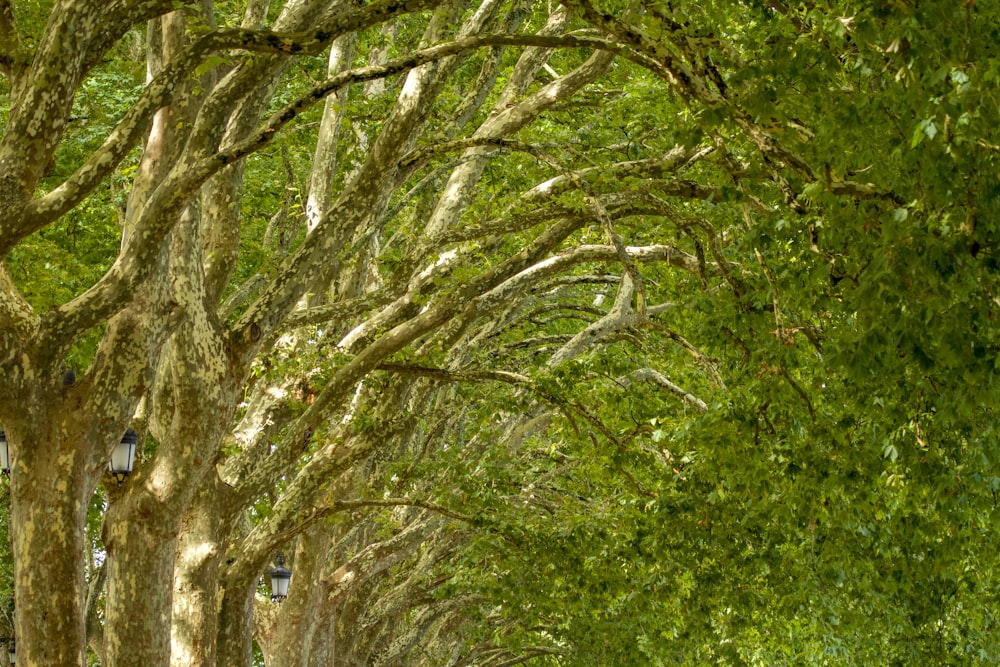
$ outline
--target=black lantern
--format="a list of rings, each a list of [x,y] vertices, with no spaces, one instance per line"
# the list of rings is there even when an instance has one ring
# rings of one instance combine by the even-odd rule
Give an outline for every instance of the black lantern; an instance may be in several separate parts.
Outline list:
[[[8,443],[6,439],[5,432],[4,430],[0,429],[0,465],[4,474],[10,474],[10,461]]]
[[[270,571],[271,587],[272,592],[270,600],[279,602],[287,598],[289,582],[292,572],[284,566],[284,558],[283,554],[279,552],[276,558],[276,567]]]
[[[16,665],[16,655],[15,644],[13,640],[11,640],[8,645],[8,659],[10,665]]]
[[[109,465],[109,469],[120,485],[124,480],[133,470],[134,458],[138,437],[137,433],[133,429],[128,428],[123,436],[121,441],[114,449]]]

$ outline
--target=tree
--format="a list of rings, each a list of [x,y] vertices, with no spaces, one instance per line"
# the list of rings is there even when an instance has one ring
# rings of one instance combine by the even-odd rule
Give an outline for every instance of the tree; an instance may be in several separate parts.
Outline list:
[[[128,8],[87,3],[56,4],[43,26],[5,7],[10,113],[4,136],[5,250],[63,220],[106,184],[131,178],[121,214],[122,248],[102,276],[69,299],[59,299],[41,316],[21,297],[10,271],[4,273],[4,361],[9,379],[2,415],[12,453],[12,517],[19,648],[26,664],[84,663],[87,512],[110,449],[130,422],[156,445],[126,488],[107,487],[108,507],[101,532],[107,593],[90,641],[104,663],[158,664],[174,662],[247,662],[250,643],[247,611],[259,572],[277,545],[308,524],[310,509],[330,478],[381,446],[377,438],[333,427],[357,384],[383,360],[451,321],[472,320],[519,294],[505,285],[589,220],[563,208],[526,224],[557,220],[537,235],[526,234],[517,217],[501,216],[494,224],[454,229],[485,166],[486,150],[606,71],[612,56],[605,50],[565,62],[568,73],[529,92],[551,46],[603,47],[599,40],[559,37],[566,13],[556,13],[537,35],[505,36],[525,19],[523,10],[488,2],[463,18],[458,6],[439,7],[426,24],[398,21],[400,55],[356,69],[334,56],[329,75],[270,112],[294,59],[307,59],[339,39],[334,54],[348,52],[363,30],[433,3],[379,4],[358,8],[291,2],[264,31],[265,4],[249,3],[240,28],[216,27],[215,6],[150,2]],[[226,287],[238,268],[238,249],[252,235],[239,232],[246,157],[272,144],[282,128],[329,95],[348,85],[409,72],[384,121],[359,128],[352,165],[334,149],[343,108],[328,103],[318,133],[304,238],[285,219],[296,202],[288,200],[269,229],[253,229],[271,268],[246,266],[256,273],[238,288]],[[146,21],[148,82],[129,100],[100,145],[80,152],[73,114],[79,91],[96,81],[108,49],[129,47],[127,32]],[[432,157],[450,150],[465,151],[430,219],[408,212],[409,198],[391,199],[400,187],[412,188]],[[325,338],[350,332],[337,346],[344,352],[318,365],[323,385],[312,388],[298,331],[323,323]],[[232,535],[244,512],[284,477],[287,485],[266,520],[233,544]],[[504,44],[534,45],[517,60],[490,117],[479,113],[500,70]],[[365,286],[383,232],[415,238],[377,270],[396,274]],[[456,76],[472,48],[494,46],[471,86]],[[475,119],[479,124],[462,139],[428,150],[417,145],[421,135],[448,139]],[[449,94],[465,95],[457,115],[434,118],[435,101]],[[480,242],[494,247],[509,235],[513,248],[491,248],[490,267],[478,272]],[[67,383],[62,370],[70,357],[81,362],[81,374]],[[385,104],[387,95],[370,86],[362,103]],[[447,242],[453,248],[421,270],[412,271]],[[446,277],[473,270],[448,289]],[[130,152],[145,137],[141,158]],[[60,164],[59,147],[73,148]],[[351,332],[351,318],[367,315]]]
[[[994,9],[967,2],[869,8],[846,3],[591,4],[465,3],[189,2],[0,4],[0,64],[10,90],[1,149],[0,417],[12,449],[10,512],[19,657],[27,664],[85,664],[88,648],[101,665],[250,664],[255,640],[265,664],[559,664],[758,662],[985,660],[995,655],[991,553],[997,479],[992,427],[995,297],[991,222],[996,201]],[[260,575],[279,549],[291,559],[296,585],[282,607],[254,603]],[[143,460],[120,488],[104,471],[109,453],[129,424],[143,435]]]

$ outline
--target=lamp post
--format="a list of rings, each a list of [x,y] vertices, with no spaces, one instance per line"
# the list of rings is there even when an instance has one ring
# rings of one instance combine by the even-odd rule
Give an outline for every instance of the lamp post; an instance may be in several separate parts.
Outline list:
[[[280,602],[287,597],[289,582],[292,572],[285,567],[284,558],[283,554],[279,552],[276,558],[276,567],[270,571],[271,587],[272,592],[271,596],[271,600]]]
[[[1,465],[3,474],[10,474],[10,461],[8,443],[6,438],[4,429],[0,429],[0,467]]]
[[[123,436],[121,441],[115,448],[112,454],[109,466],[110,471],[115,478],[120,486],[126,477],[132,472],[134,463],[134,458],[138,437],[137,433],[133,429],[128,428]]]

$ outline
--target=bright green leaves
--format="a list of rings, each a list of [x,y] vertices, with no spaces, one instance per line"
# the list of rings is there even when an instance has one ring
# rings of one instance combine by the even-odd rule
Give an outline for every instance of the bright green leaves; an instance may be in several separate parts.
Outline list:
[[[925,138],[932,140],[937,136],[938,132],[937,126],[933,118],[929,118],[921,121],[917,125],[914,130],[911,142],[911,148],[916,148]]]

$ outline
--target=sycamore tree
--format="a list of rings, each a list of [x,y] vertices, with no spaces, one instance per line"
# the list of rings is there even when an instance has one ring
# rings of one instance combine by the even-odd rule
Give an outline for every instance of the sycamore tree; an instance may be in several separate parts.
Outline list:
[[[675,459],[671,469],[686,486],[663,487],[658,501],[637,517],[636,540],[620,555],[671,569],[664,577],[649,576],[647,600],[657,600],[675,617],[644,653],[661,662],[859,663],[990,663],[997,654],[995,613],[996,437],[996,268],[994,244],[998,169],[993,115],[997,69],[993,8],[970,4],[779,3],[676,5],[653,8],[639,20],[625,20],[604,8],[581,7],[582,15],[648,57],[648,68],[670,83],[699,127],[726,153],[717,197],[687,202],[679,211],[711,239],[712,230],[737,240],[728,250],[743,270],[726,272],[693,301],[685,333],[719,363],[727,390],[699,421],[682,426],[669,419],[656,438]]]
[[[644,260],[698,272],[695,257],[663,243],[627,248],[614,222],[649,208],[640,196],[602,200],[573,169],[586,155],[561,149],[586,123],[576,117],[545,145],[519,142],[514,135],[610,73],[617,45],[593,33],[569,34],[570,10],[490,1],[477,6],[423,2],[351,6],[328,2],[146,4],[71,3],[3,6],[4,65],[9,100],[3,138],[4,186],[3,356],[5,392],[0,411],[11,453],[10,488],[16,636],[22,664],[84,664],[88,647],[102,664],[246,664],[251,660],[252,607],[259,574],[289,539],[337,508],[356,464],[392,450],[392,436],[405,426],[411,383],[397,382],[389,389],[363,381],[394,355],[461,365],[463,336],[546,281],[590,262],[621,268],[612,321],[645,293],[637,263]],[[665,180],[706,155],[702,148],[660,143],[647,159],[621,162],[621,172]],[[143,461],[126,485],[107,484],[107,456],[129,424],[144,437]],[[513,153],[505,169],[524,172],[520,178],[486,173],[492,158]],[[383,662],[398,659],[389,624],[379,647]],[[563,180],[533,190],[546,172]],[[586,346],[577,340],[561,356],[578,355]],[[699,192],[681,185],[680,197]]]
[[[0,168],[0,420],[10,446],[9,522],[13,565],[13,631],[21,664],[272,665],[748,664],[995,661],[996,385],[997,78],[996,9],[975,3],[740,3],[322,2],[66,2],[0,2],[0,68],[5,78]],[[106,472],[110,452],[129,425],[142,435],[137,471],[120,487]],[[280,550],[295,570],[290,599],[271,605],[258,580]]]

